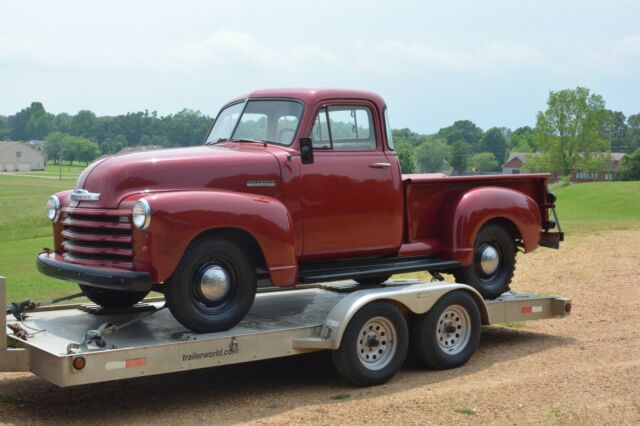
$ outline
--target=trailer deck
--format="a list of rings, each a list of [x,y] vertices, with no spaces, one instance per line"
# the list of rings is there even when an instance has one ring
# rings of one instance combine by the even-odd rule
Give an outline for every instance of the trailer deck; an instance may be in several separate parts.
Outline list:
[[[263,293],[258,294],[251,310],[244,320],[228,331],[206,334],[193,333],[181,326],[166,309],[154,310],[163,307],[163,300],[136,305],[129,313],[103,313],[93,305],[63,305],[36,309],[22,322],[8,314],[0,323],[0,371],[29,371],[61,387],[218,366],[299,354],[312,351],[338,349],[348,322],[363,305],[378,300],[394,301],[414,314],[424,314],[444,295],[454,290],[471,290],[468,286],[454,283],[396,280],[379,287],[362,289],[350,283],[339,283],[304,289]],[[479,302],[483,325],[510,321],[563,317],[569,313],[571,304],[569,298],[505,293],[500,299]],[[127,324],[110,335],[99,335],[107,323],[119,326]],[[0,278],[0,304],[4,304],[4,279]],[[102,348],[95,343],[105,343]]]

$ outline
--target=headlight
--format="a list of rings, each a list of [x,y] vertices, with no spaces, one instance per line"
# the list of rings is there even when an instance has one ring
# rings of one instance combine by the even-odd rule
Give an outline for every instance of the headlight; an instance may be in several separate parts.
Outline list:
[[[135,227],[142,230],[147,229],[150,223],[151,215],[151,209],[146,199],[142,198],[135,203],[132,210],[132,220]]]
[[[52,222],[56,222],[58,220],[60,213],[60,209],[61,205],[58,196],[52,195],[47,202],[47,216]]]

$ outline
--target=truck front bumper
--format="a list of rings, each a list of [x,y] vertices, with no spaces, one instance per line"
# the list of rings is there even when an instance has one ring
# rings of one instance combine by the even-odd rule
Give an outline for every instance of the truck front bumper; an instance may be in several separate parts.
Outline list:
[[[64,280],[93,287],[124,291],[150,291],[153,284],[149,273],[144,272],[97,268],[65,262],[62,257],[53,253],[40,253],[37,257],[36,262],[38,270],[45,275]]]

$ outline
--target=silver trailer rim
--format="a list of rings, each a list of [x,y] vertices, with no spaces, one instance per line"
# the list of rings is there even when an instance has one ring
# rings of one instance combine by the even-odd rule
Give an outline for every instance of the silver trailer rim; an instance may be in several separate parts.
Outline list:
[[[465,349],[469,341],[471,333],[471,322],[469,314],[465,308],[459,305],[451,305],[445,309],[438,319],[437,330],[437,341],[439,346],[442,351],[449,355],[454,355],[459,353]]]
[[[392,360],[396,352],[397,346],[397,332],[395,326],[386,317],[378,316],[368,320],[361,329],[358,338],[357,348],[359,360],[364,367],[370,370],[379,370],[387,366]]]

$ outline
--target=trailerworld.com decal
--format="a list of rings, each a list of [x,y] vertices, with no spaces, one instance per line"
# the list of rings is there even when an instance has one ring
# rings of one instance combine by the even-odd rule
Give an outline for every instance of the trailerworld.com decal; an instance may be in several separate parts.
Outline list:
[[[205,352],[195,352],[188,354],[182,354],[182,360],[183,362],[200,360],[232,355],[238,354],[239,352],[238,345],[234,338],[231,343],[228,349],[221,348],[216,350]]]

